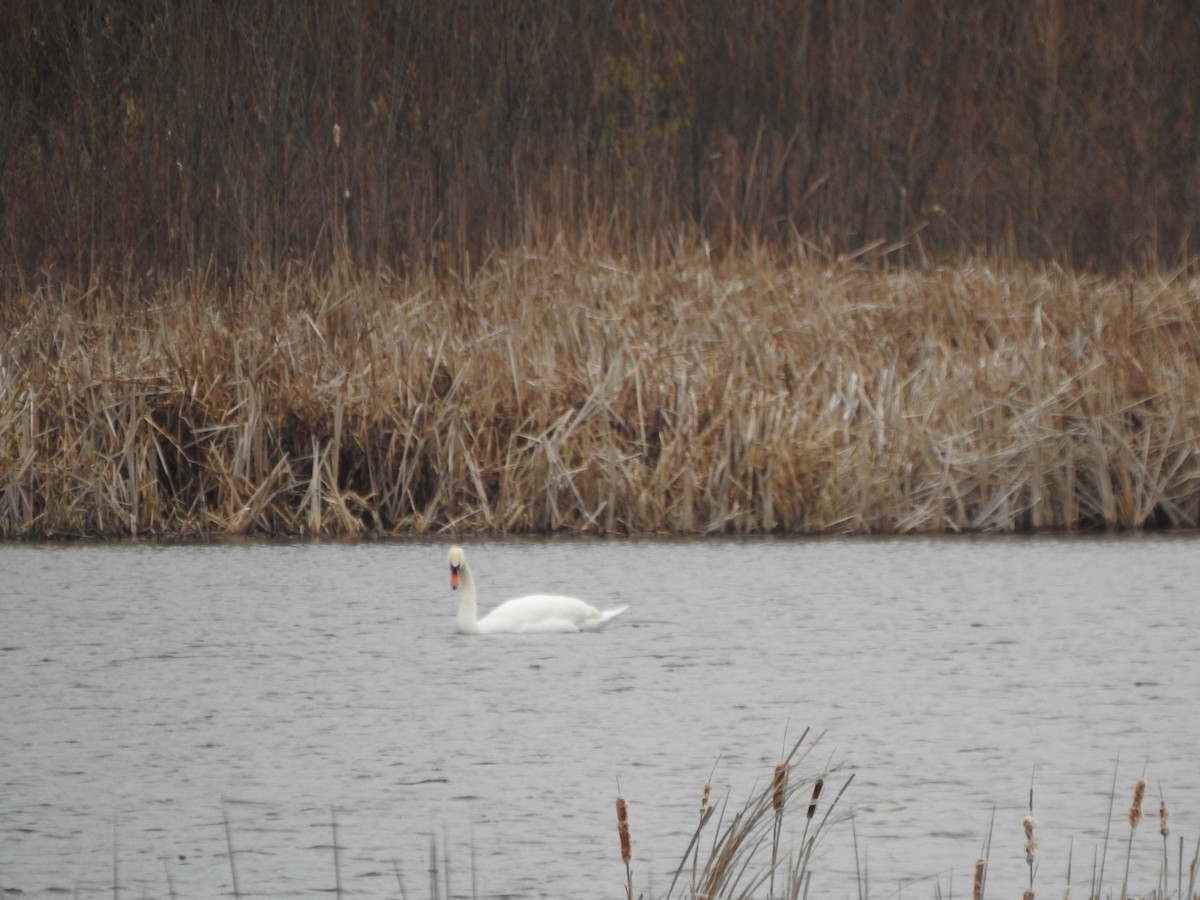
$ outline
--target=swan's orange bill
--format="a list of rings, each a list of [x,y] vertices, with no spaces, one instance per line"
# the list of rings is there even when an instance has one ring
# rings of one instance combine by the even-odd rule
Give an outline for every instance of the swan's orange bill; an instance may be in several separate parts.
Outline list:
[[[451,568],[450,583],[452,589],[456,589],[459,585],[459,570]]]

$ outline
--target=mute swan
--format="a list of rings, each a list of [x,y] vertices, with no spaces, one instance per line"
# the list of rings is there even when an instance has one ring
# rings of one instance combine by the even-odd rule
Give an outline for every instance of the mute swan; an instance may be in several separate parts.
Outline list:
[[[612,610],[601,611],[574,597],[538,594],[519,597],[502,603],[481,619],[477,619],[476,590],[473,578],[462,548],[455,545],[448,552],[452,590],[462,586],[462,595],[457,615],[458,631],[468,634],[576,632],[600,630],[610,621],[629,607],[625,606]]]

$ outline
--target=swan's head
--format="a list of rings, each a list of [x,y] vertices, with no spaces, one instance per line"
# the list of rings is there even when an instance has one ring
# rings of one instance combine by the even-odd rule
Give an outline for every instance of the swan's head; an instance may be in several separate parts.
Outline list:
[[[448,553],[448,560],[450,568],[450,583],[452,589],[457,589],[460,581],[460,575],[465,559],[464,553],[461,547],[455,546],[450,549]]]

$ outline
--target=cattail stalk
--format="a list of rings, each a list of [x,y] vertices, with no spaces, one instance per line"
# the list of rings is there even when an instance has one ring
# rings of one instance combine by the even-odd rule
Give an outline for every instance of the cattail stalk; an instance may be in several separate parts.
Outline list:
[[[806,816],[808,820],[812,819],[815,813],[817,806],[823,787],[824,779],[818,778],[814,785]]]
[[[227,804],[223,801],[222,805],[223,819],[226,841],[227,852],[232,882],[232,888],[235,900],[240,900],[241,896],[238,879],[235,857],[235,853],[232,842],[231,825],[229,813]]]
[[[1130,831],[1126,862],[1125,873],[1122,885],[1121,900],[1125,900],[1127,896],[1128,876],[1132,852],[1132,845],[1136,829],[1142,817],[1142,803],[1145,795],[1146,783],[1145,779],[1138,779],[1135,785],[1133,797],[1128,813],[1128,819],[1130,827]]]
[[[1024,848],[1026,861],[1029,871],[1029,884],[1023,900],[1033,900],[1034,893],[1035,853],[1037,845],[1034,839],[1034,829],[1038,824],[1033,813],[1033,798],[1034,794],[1032,778],[1029,793],[1028,813],[1022,821],[1025,838]]]
[[[616,809],[621,858],[626,870],[626,888],[627,900],[632,900],[633,896],[632,886],[631,865],[632,854],[630,833],[628,819],[627,803],[624,797],[619,795],[616,801]]]
[[[1142,817],[1142,804],[1144,797],[1147,782],[1143,779],[1139,779],[1135,785],[1134,795],[1128,815],[1131,833],[1135,830]]]
[[[772,806],[777,818],[781,816],[783,812],[787,787],[789,766],[786,762],[781,762],[775,769],[771,788]]]
[[[1168,824],[1169,810],[1164,799],[1160,799],[1160,805],[1158,813],[1159,823],[1159,832],[1163,839],[1163,856],[1162,881],[1163,895],[1166,896],[1166,889],[1169,883],[1169,853],[1168,840],[1171,830]]]
[[[704,782],[699,812],[699,824],[698,828],[702,829],[705,823],[710,798],[711,786],[711,777]],[[699,851],[699,844],[697,840],[694,844],[692,863],[692,874],[693,896],[696,892]]]
[[[773,835],[771,869],[769,895],[774,896],[774,875],[777,863],[782,826],[782,819],[786,801],[789,770],[789,764],[785,761],[778,764],[775,768],[771,786],[771,801],[775,816]]]

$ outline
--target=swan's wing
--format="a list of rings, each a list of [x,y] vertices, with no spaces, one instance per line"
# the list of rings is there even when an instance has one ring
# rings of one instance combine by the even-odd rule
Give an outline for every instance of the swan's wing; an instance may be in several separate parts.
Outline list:
[[[479,621],[479,630],[494,633],[573,632],[597,627],[590,624],[605,615],[579,598],[555,595],[536,594],[516,598],[502,603]]]
[[[531,623],[513,630],[517,633],[530,634],[575,633],[585,630],[574,620],[565,619],[546,619]]]

